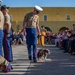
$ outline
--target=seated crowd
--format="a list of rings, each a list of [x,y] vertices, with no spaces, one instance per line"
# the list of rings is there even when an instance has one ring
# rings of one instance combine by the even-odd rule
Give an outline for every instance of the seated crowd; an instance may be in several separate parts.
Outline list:
[[[72,54],[73,55],[75,55],[75,30],[69,30],[71,31],[64,30],[66,31],[62,31],[57,34],[55,41],[55,45],[64,50],[64,53],[68,52]]]
[[[54,44],[54,40],[56,37],[56,35],[51,32],[46,32],[45,39],[45,44]]]
[[[12,44],[18,45],[23,44],[24,37],[23,32],[19,31],[20,32],[13,32],[12,40]]]

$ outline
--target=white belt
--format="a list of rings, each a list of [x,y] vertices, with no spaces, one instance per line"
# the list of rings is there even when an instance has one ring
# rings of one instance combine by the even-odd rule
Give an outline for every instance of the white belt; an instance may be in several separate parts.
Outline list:
[[[37,28],[35,27],[25,27],[28,28]]]

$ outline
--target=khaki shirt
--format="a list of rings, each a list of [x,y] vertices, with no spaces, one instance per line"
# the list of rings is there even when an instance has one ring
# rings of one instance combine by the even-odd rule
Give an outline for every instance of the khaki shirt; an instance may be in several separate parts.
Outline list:
[[[8,29],[8,27],[5,25],[8,24],[9,26],[9,31],[11,28],[11,26],[10,17],[8,13],[7,12],[5,16],[4,14],[4,29]]]
[[[27,28],[36,28],[36,25],[39,25],[39,16],[38,15],[34,15],[31,11],[30,13],[26,14],[25,18],[24,16],[23,26]]]
[[[3,30],[4,21],[4,17],[2,12],[0,10],[0,30]]]

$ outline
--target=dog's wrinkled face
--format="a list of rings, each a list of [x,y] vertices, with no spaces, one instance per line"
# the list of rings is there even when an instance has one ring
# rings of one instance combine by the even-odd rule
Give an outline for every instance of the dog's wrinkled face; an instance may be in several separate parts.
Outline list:
[[[41,48],[38,52],[38,58],[41,58],[42,57],[44,53],[42,49]]]
[[[6,67],[6,65],[0,65],[0,70],[3,71]]]

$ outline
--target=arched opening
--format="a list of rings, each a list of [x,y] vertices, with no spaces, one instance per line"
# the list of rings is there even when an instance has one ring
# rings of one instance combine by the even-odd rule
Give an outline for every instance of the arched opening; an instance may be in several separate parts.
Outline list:
[[[52,32],[52,29],[48,27],[45,27],[46,30]]]
[[[67,27],[63,27],[58,30],[60,31],[69,30],[69,28]]]

